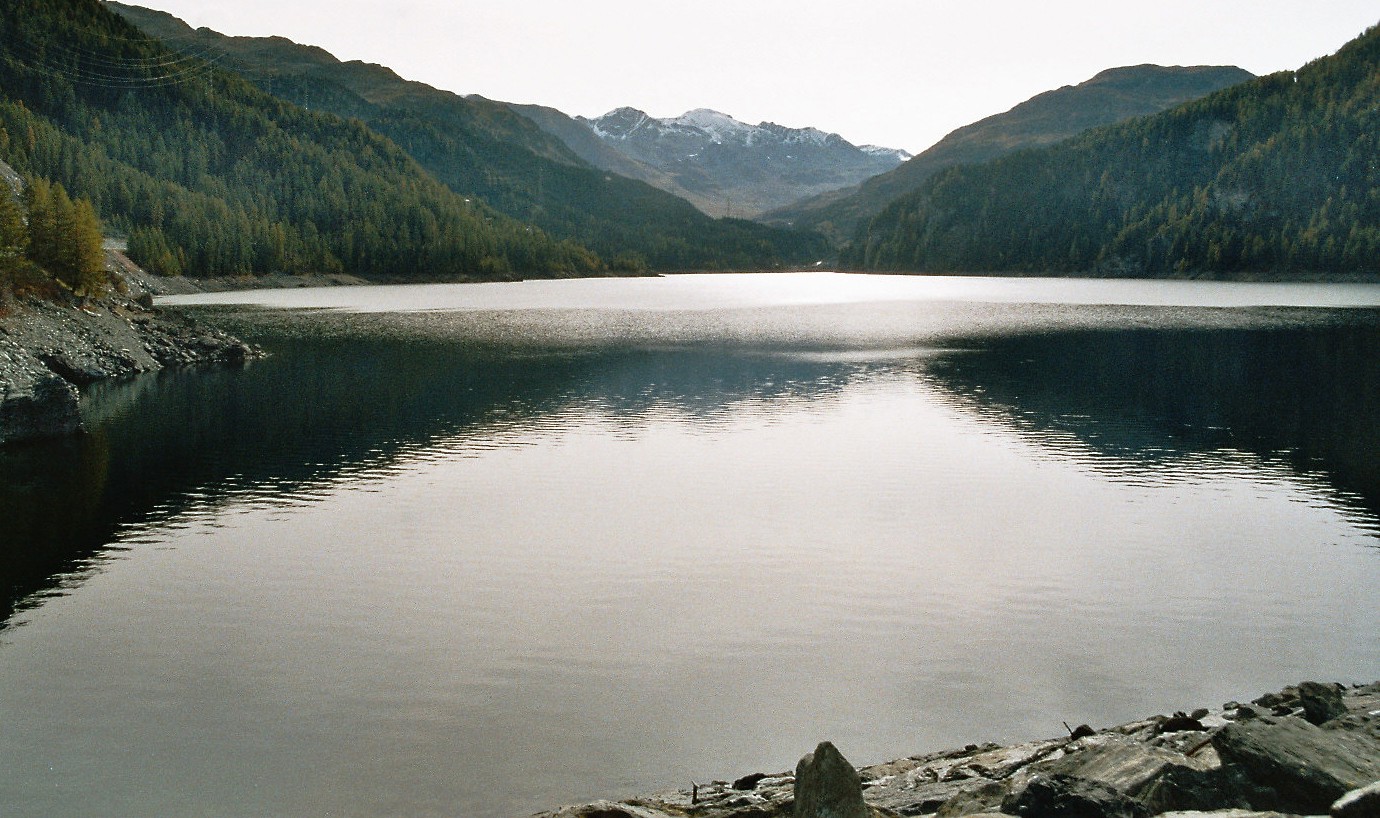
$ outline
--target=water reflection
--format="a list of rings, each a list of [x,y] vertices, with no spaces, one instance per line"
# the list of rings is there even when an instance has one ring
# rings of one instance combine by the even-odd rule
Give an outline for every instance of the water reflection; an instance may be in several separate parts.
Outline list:
[[[9,621],[22,599],[32,606],[47,592],[77,578],[121,531],[178,515],[193,507],[217,508],[233,498],[292,503],[322,482],[355,475],[385,473],[398,458],[426,451],[444,439],[448,455],[458,447],[519,445],[534,428],[558,418],[565,406],[596,407],[618,418],[672,410],[708,424],[742,400],[779,405],[842,387],[852,368],[775,356],[717,349],[535,350],[411,337],[395,338],[324,333],[327,337],[264,335],[261,340],[274,354],[243,369],[167,372],[124,383],[96,386],[86,397],[87,436],[0,450],[0,515],[6,522],[0,557],[0,622]]]
[[[1328,322],[1281,329],[1099,329],[947,339],[945,352],[926,331],[907,343],[898,311],[888,311],[888,344],[843,348],[785,332],[774,342],[706,334],[684,343],[685,328],[640,344],[588,343],[568,332],[553,347],[523,324],[520,341],[498,331],[458,337],[453,318],[442,315],[360,319],[341,315],[242,318],[243,326],[275,354],[244,369],[174,372],[96,388],[87,396],[88,436],[0,451],[0,517],[6,521],[0,556],[0,622],[12,622],[16,606],[33,604],[90,568],[121,532],[198,507],[214,508],[235,497],[294,503],[324,481],[387,470],[401,457],[424,454],[445,441],[445,457],[470,447],[519,446],[534,429],[561,424],[564,414],[593,409],[626,425],[630,433],[648,416],[675,413],[710,433],[719,421],[745,411],[765,415],[839,393],[856,381],[883,376],[925,381],[981,415],[1024,430],[1055,456],[1096,457],[1091,466],[1121,479],[1196,454],[1241,451],[1322,477],[1343,494],[1358,497],[1371,520],[1380,516],[1380,368],[1380,333],[1370,312],[1330,314]],[[625,320],[603,314],[595,337]],[[1061,443],[1060,434],[1083,443],[1077,453]],[[1179,463],[1185,473],[1200,472],[1203,464]],[[565,316],[566,328],[591,323]]]
[[[1380,328],[1362,321],[1340,321],[1326,325],[1282,330],[1136,330],[1059,333],[996,339],[977,351],[945,357],[930,368],[938,383],[981,413],[998,418],[1057,448],[1059,435],[1069,435],[1108,461],[1100,466],[1125,478],[1132,471],[1171,464],[1160,477],[1173,480],[1172,462],[1201,453],[1244,452],[1302,473],[1320,475],[1337,491],[1357,498],[1372,518],[1380,515],[1380,369],[1374,365],[1380,346]]]

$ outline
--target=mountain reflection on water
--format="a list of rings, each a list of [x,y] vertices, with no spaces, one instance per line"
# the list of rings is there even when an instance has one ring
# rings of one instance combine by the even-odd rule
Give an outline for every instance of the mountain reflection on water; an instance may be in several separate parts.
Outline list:
[[[8,621],[23,598],[37,604],[46,592],[74,579],[109,547],[122,530],[174,517],[192,507],[221,505],[231,498],[292,503],[311,495],[314,485],[345,476],[384,471],[401,455],[419,453],[439,440],[480,445],[520,445],[523,432],[570,405],[595,405],[609,413],[633,418],[658,406],[706,420],[735,402],[803,399],[841,386],[847,368],[778,356],[726,354],[710,349],[608,351],[565,349],[547,353],[493,346],[474,347],[419,339],[351,336],[325,339],[262,337],[275,354],[242,368],[167,372],[91,389],[85,408],[90,434],[0,451],[0,518],[6,521],[5,543],[0,552],[0,623]]]
[[[1232,450],[1287,464],[1298,474],[1318,474],[1372,518],[1380,516],[1380,430],[1375,413],[1380,404],[1380,369],[1375,364],[1380,347],[1380,328],[1366,321],[1340,320],[1322,325],[1286,329],[1107,330],[996,338],[972,353],[943,356],[929,368],[935,380],[978,413],[1012,425],[1055,447],[1058,433],[1070,435],[1103,458],[1109,473],[1159,469],[1179,459],[1199,453]]]
[[[523,433],[573,407],[591,407],[633,423],[649,413],[676,412],[704,426],[743,403],[768,416],[774,408],[819,399],[871,374],[920,379],[952,395],[954,404],[1028,434],[1055,456],[1095,457],[1110,475],[1130,477],[1196,453],[1236,450],[1286,464],[1299,473],[1319,475],[1370,520],[1380,517],[1380,367],[1380,331],[1370,311],[1356,311],[1289,328],[1085,329],[946,339],[940,344],[844,350],[739,339],[623,345],[463,339],[423,332],[386,332],[331,315],[243,323],[274,354],[243,369],[172,372],[94,388],[86,399],[89,435],[0,451],[0,518],[5,520],[5,542],[0,554],[0,623],[12,623],[14,612],[75,581],[118,544],[121,532],[234,498],[287,503],[300,501],[326,480],[387,470],[399,456],[421,454],[440,440],[454,446],[522,445]],[[1070,435],[1084,445],[1076,454],[1061,442]]]

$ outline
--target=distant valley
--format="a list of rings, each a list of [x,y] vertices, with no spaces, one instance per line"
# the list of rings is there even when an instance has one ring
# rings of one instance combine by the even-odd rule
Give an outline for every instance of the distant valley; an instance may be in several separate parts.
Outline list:
[[[855,146],[838,135],[813,128],[792,128],[766,122],[751,126],[717,110],[696,109],[674,118],[656,118],[636,108],[622,107],[596,118],[571,117],[541,106],[511,106],[527,116],[596,167],[637,178],[686,199],[711,216],[751,218],[806,197],[846,187],[891,170],[912,157],[903,150],[871,146]]]

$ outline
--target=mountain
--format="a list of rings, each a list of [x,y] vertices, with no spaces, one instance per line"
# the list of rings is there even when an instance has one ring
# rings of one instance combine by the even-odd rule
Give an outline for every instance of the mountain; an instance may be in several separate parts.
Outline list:
[[[390,141],[357,122],[307,110],[271,96],[214,64],[206,52],[174,51],[149,38],[95,0],[12,0],[0,6],[0,156],[28,177],[49,179],[93,203],[109,231],[128,235],[130,255],[157,272],[198,274],[348,271],[368,276],[444,278],[598,273],[606,264],[586,247],[557,239],[451,192]]]
[[[892,200],[918,188],[931,175],[952,165],[982,162],[1019,149],[1050,145],[1095,127],[1161,111],[1255,77],[1250,72],[1234,67],[1170,67],[1142,65],[1109,69],[1080,84],[1045,92],[1007,111],[957,129],[930,148],[896,168],[849,188],[827,192],[764,214],[760,220],[770,224],[789,225],[822,231],[840,245],[851,238],[859,223],[876,215]]]
[[[711,212],[712,203],[686,191],[677,189],[674,177],[621,151],[615,146],[604,141],[584,121],[547,106],[509,103],[510,109],[531,121],[549,135],[558,140],[583,161],[598,169],[641,181],[690,202],[705,213]]]
[[[260,89],[307,108],[358,121],[400,146],[414,161],[460,196],[476,199],[513,218],[533,224],[550,235],[592,248],[618,269],[757,269],[816,260],[826,249],[819,236],[770,228],[740,220],[712,220],[685,202],[643,182],[617,175],[621,169],[594,167],[563,142],[505,104],[475,96],[466,97],[402,78],[386,67],[354,61],[344,63],[322,49],[279,38],[229,37],[205,28],[194,30],[170,14],[111,2],[107,5],[147,32],[185,49],[214,55],[221,65],[239,72]]]
[[[930,271],[1095,272],[1106,275],[1229,277],[1345,277],[1380,273],[1380,59],[1379,25],[1333,54],[1293,71],[1261,77],[1150,117],[1094,130],[1054,146],[1014,153],[984,164],[955,167],[931,177],[920,189],[892,203],[862,229],[845,260],[853,266],[873,270]]]
[[[766,122],[753,126],[710,109],[697,109],[671,119],[656,119],[637,109],[622,107],[595,119],[555,117],[549,109],[534,111],[537,124],[560,138],[585,160],[605,170],[629,174],[684,198],[711,215],[753,218],[766,211],[810,195],[850,185],[893,168],[910,157],[903,151],[872,146],[856,147],[838,135],[811,128],[796,129]],[[591,143],[586,135],[571,127],[571,123],[581,124],[599,140]]]

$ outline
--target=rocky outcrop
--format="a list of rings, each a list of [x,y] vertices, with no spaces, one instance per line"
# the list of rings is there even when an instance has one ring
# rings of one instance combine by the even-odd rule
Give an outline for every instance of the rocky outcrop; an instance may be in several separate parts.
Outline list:
[[[1332,805],[1330,815],[1334,818],[1377,818],[1380,814],[1380,780],[1372,785],[1351,791]]]
[[[114,296],[90,301],[27,298],[16,300],[0,315],[0,444],[70,434],[80,429],[79,388],[97,381],[173,367],[210,363],[241,363],[258,354],[255,349],[226,333],[174,313],[165,313],[153,308],[151,298]]]
[[[871,811],[864,801],[861,781],[856,770],[831,743],[826,741],[819,744],[815,751],[803,757],[797,765],[793,787],[794,815],[798,818],[871,818]]]
[[[1298,686],[1298,698],[1306,719],[1313,724],[1320,725],[1335,718],[1346,715],[1347,711],[1342,694],[1342,689],[1336,685],[1313,682],[1304,682]]]
[[[1258,785],[1262,794],[1253,799],[1251,806],[1266,806],[1300,814],[1321,814],[1346,793],[1380,780],[1380,742],[1363,731],[1349,729],[1339,720],[1330,721],[1321,728],[1302,718],[1287,716],[1260,718],[1229,725],[1214,734],[1212,742],[1224,766],[1238,769]]]
[[[643,798],[571,807],[536,818],[786,818],[809,815],[890,816],[1029,816],[1033,818],[1183,818],[1208,815],[1230,818],[1333,814],[1339,818],[1371,818],[1380,799],[1380,683],[1352,688],[1307,683],[1256,699],[1251,706],[1232,701],[1217,709],[1154,717],[1106,729],[1072,731],[1069,736],[1004,747],[988,744],[915,756],[856,770],[865,812],[858,812],[857,800],[839,801],[856,786],[840,769],[850,766],[827,741],[802,760],[795,773],[756,774]],[[1333,703],[1323,724],[1315,724],[1317,695]]]

